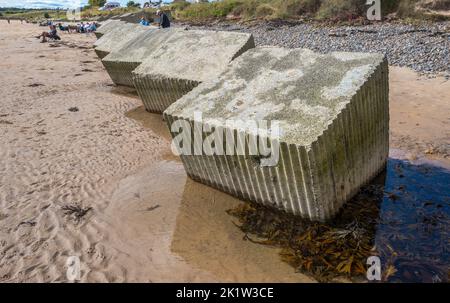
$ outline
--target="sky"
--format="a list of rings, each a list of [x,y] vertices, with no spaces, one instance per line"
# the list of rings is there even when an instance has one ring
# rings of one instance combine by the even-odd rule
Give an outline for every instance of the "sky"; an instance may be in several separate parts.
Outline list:
[[[75,7],[83,6],[87,4],[88,0],[0,0],[0,7],[8,7],[31,8],[77,8]],[[110,0],[113,2],[121,2],[122,6],[126,6],[126,3],[130,0]],[[139,2],[141,4],[149,0],[134,0],[134,2]],[[163,2],[171,2],[166,0]]]

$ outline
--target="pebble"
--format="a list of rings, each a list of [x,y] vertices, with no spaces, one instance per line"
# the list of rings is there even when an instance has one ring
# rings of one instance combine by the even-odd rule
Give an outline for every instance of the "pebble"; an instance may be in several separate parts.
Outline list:
[[[189,28],[234,31],[252,33],[257,46],[269,45],[293,48],[306,48],[325,53],[332,51],[371,52],[380,52],[386,54],[390,64],[395,66],[408,67],[422,74],[433,76],[441,73],[447,80],[450,76],[450,22],[438,22],[426,25],[411,25],[395,23],[379,23],[361,26],[322,26],[311,24],[281,25],[275,26],[269,23],[248,26],[236,24],[217,23],[206,26],[191,26]]]

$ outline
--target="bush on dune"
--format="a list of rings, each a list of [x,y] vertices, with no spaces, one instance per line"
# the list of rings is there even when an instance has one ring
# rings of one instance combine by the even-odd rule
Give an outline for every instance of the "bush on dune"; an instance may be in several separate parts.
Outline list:
[[[220,1],[209,3],[182,4],[183,2],[174,3],[171,7],[171,12],[175,11],[174,15],[182,19],[201,19],[216,18],[225,17],[232,12],[234,8],[242,2],[238,0],[231,0],[227,1]]]
[[[403,18],[410,17],[416,17],[417,15],[416,8],[417,0],[402,0],[398,2],[397,13],[398,16]]]
[[[223,18],[229,16],[237,17],[244,20],[255,19],[266,19],[287,18],[294,19],[304,17],[311,17],[321,19],[346,19],[350,16],[359,16],[363,15],[367,7],[365,1],[359,0],[224,0],[207,3],[200,3],[190,4],[184,1],[180,1],[175,3],[170,6],[171,11],[176,18],[188,20],[190,19],[201,20],[205,20],[215,18]],[[384,3],[395,3],[401,0],[383,1],[385,7],[393,5]]]
[[[224,0],[205,3],[199,3],[191,4],[185,1],[179,1],[171,5],[170,8],[172,15],[181,20],[193,20],[197,21],[229,17],[239,18],[243,20],[260,19],[295,19],[307,17],[322,20],[347,20],[365,16],[368,7],[365,0]],[[417,8],[443,9],[450,8],[450,0],[381,0],[382,16],[392,13],[396,13],[400,18],[411,18],[409,17],[421,18],[422,16]]]
[[[348,20],[365,16],[368,7],[365,0],[220,0],[211,2],[192,3],[185,1],[175,1],[163,10],[170,10],[171,15],[176,19],[194,22],[229,18],[245,20],[260,19],[264,20],[277,19],[302,19],[306,18],[324,20]],[[396,13],[399,18],[424,18],[424,11],[450,9],[450,0],[381,0],[382,15],[385,16],[390,13]],[[105,18],[125,13],[141,11],[142,9],[135,6],[120,8],[110,11],[99,11],[97,4],[99,0],[93,0],[82,11],[82,19],[90,19]],[[49,12],[51,18],[55,18],[55,10],[34,10],[29,12],[22,10],[17,12],[12,12],[14,17],[32,20],[38,20],[42,18],[44,12]],[[60,14],[56,14],[58,18],[65,18]],[[149,8],[142,11],[148,12]]]
[[[423,8],[435,10],[446,10],[450,9],[450,0],[423,0],[419,2],[419,6]]]
[[[360,16],[365,12],[366,6],[364,1],[356,0],[324,0],[321,5],[317,14],[317,19],[335,19],[339,20],[350,19]]]
[[[255,17],[258,18],[267,19],[271,19],[276,17],[276,12],[277,12],[276,8],[275,8],[269,4],[264,3],[259,5],[258,5],[255,12]]]
[[[279,13],[283,16],[287,16],[289,17],[305,15],[312,15],[317,12],[321,5],[321,1],[317,0],[278,0]]]

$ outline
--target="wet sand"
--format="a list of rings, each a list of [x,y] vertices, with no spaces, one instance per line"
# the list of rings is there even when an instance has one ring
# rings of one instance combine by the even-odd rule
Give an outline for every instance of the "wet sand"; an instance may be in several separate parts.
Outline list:
[[[279,258],[277,249],[244,241],[242,232],[234,225],[233,219],[224,212],[240,203],[238,199],[187,179],[180,161],[170,152],[170,136],[161,116],[145,112],[137,96],[121,88],[114,87],[91,47],[96,38],[92,35],[60,34],[64,42],[57,47],[41,43],[33,36],[46,29],[35,25],[0,22],[0,97],[0,281],[66,281],[66,261],[69,256],[79,256],[81,261],[81,282],[162,281],[244,281],[305,282],[314,279],[297,272]],[[391,68],[391,147],[406,151],[406,157],[415,158],[422,154],[449,165],[448,146],[450,135],[450,82],[440,78],[426,80],[408,69]],[[78,222],[64,214],[63,207],[76,204],[93,208]]]

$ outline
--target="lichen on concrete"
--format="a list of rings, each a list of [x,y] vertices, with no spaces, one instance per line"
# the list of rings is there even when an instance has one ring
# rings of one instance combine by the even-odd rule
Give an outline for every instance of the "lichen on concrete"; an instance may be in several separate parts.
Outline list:
[[[163,112],[169,124],[181,118],[192,123],[195,111],[203,114],[203,125],[209,125],[215,128],[226,127],[226,120],[256,120],[279,121],[281,129],[280,144],[280,158],[278,164],[272,167],[262,167],[250,156],[181,156],[188,174],[191,178],[210,185],[244,199],[274,206],[314,220],[325,220],[335,215],[344,203],[355,194],[360,187],[383,169],[388,154],[388,71],[386,59],[380,54],[342,53],[319,54],[305,49],[288,49],[273,47],[251,49],[232,62],[227,70],[218,77],[202,83]]]
[[[249,34],[217,31],[183,30],[175,33],[162,44],[138,67],[133,72],[133,78],[134,84],[147,110],[154,112],[161,112],[168,106],[200,83],[216,77],[223,71],[232,60],[247,50],[254,47],[253,37]]]

